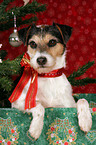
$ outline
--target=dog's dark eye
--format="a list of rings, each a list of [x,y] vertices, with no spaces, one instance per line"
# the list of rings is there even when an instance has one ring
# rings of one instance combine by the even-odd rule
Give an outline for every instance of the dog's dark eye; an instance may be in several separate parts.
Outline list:
[[[31,41],[29,44],[31,48],[36,49],[37,45],[34,41]]]
[[[57,43],[57,41],[53,39],[51,39],[48,44],[49,47],[54,47]]]

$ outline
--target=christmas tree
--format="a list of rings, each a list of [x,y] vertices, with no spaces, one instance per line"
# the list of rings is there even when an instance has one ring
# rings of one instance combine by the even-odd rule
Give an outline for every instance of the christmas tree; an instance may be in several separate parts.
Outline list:
[[[14,27],[14,15],[17,20],[17,22],[15,19],[15,29],[20,26],[25,25],[23,24],[27,24],[29,25],[36,22],[38,20],[37,15],[37,14],[46,10],[46,5],[44,4],[39,3],[35,0],[29,3],[29,0],[21,0],[24,1],[24,5],[20,7],[17,6],[16,8],[15,6],[13,7],[8,9],[8,5],[14,1],[16,0],[3,0],[1,4],[0,2],[0,31],[8,30],[10,28]],[[12,92],[13,88],[14,88],[18,81],[18,79],[14,81],[13,82],[12,76],[15,75],[19,75],[21,72],[21,68],[20,63],[22,56],[18,57],[14,60],[12,61],[8,60],[4,61],[3,60],[7,54],[7,52],[3,50],[1,50],[0,53],[0,107],[10,107],[10,102],[9,104],[8,98]],[[15,41],[15,38],[14,39]],[[2,44],[1,45],[2,47]]]
[[[14,12],[14,14],[17,18],[17,27],[21,26],[19,25],[28,24],[32,24],[32,22],[34,22],[38,20],[37,15],[37,13],[45,11],[46,7],[46,5],[39,3],[35,0],[32,1],[32,3],[27,3],[26,5],[19,7],[15,7],[10,9],[6,11],[7,7],[9,3],[15,1],[13,0],[3,0],[3,1],[0,5],[0,31],[8,30],[10,28],[14,26],[14,23],[13,18],[14,20],[13,14]],[[23,18],[26,16],[28,16],[28,18]]]

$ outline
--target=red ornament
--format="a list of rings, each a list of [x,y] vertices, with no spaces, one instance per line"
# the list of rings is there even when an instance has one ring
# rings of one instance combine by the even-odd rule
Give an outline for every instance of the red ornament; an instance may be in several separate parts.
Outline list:
[[[70,128],[68,132],[69,132],[70,135],[72,132],[72,130]]]
[[[16,131],[13,129],[11,129],[11,133],[14,133]]]
[[[14,139],[17,140],[17,138]]]
[[[11,145],[11,141],[9,141],[8,140],[7,145]]]
[[[0,143],[2,143],[2,140],[0,140]]]
[[[53,127],[51,127],[51,131],[54,131],[56,129]]]
[[[56,144],[59,144],[59,141],[56,141]]]
[[[64,145],[68,145],[68,142],[65,142]]]
[[[96,112],[96,107],[91,109],[93,110],[91,111]]]
[[[72,141],[74,141],[74,138],[72,138]]]

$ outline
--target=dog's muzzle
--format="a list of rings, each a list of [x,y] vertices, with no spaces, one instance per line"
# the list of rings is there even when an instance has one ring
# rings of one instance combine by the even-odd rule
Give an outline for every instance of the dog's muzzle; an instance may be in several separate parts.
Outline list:
[[[46,64],[47,62],[47,58],[42,56],[43,57],[38,57],[37,59],[37,63],[42,66]]]

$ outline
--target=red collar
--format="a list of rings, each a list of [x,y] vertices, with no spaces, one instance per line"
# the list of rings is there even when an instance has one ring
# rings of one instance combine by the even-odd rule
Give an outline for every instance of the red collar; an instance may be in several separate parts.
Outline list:
[[[44,73],[38,74],[37,71],[36,71],[32,68],[30,66],[30,58],[28,54],[26,53],[25,53],[21,61],[21,66],[24,66],[25,68],[22,76],[19,82],[13,92],[9,99],[9,100],[11,103],[17,100],[20,96],[24,88],[27,84],[30,78],[31,78],[31,82],[27,93],[26,95],[25,102],[25,109],[31,109],[31,108],[36,106],[36,97],[38,86],[38,82],[37,80],[39,75],[39,77],[43,77],[50,78],[57,77],[61,76],[64,72],[64,67],[60,68],[61,69],[54,70],[48,73]]]
[[[59,69],[54,70],[48,73],[42,73],[40,74],[37,72],[31,67],[30,66],[30,55],[29,57],[28,53],[25,53],[21,61],[21,66],[23,67],[24,65],[25,69],[31,69],[33,73],[31,74],[38,73],[38,76],[41,77],[49,77],[47,78],[57,77],[61,76],[64,72],[64,67],[63,67]]]
[[[57,77],[61,76],[64,72],[64,67],[61,68],[56,70],[54,70],[48,73],[44,73],[38,74],[39,77],[43,77],[50,78]]]

